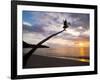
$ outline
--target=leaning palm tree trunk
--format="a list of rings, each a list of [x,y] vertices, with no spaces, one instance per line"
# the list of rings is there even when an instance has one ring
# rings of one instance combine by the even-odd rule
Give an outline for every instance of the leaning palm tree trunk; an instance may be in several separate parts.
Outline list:
[[[32,54],[33,53],[34,53],[39,46],[54,36],[56,36],[56,35],[61,33],[65,30],[61,30],[63,31],[60,31],[56,33],[51,35],[45,39],[41,41],[34,47],[25,55],[23,57],[23,66],[25,66],[29,58]]]

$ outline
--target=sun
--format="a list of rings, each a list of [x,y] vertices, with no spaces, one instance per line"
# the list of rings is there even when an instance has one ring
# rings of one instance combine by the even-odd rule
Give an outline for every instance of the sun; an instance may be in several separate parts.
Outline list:
[[[77,44],[81,47],[84,47],[84,43],[81,42]]]
[[[75,41],[75,43],[74,43],[76,47],[89,47],[89,41]]]
[[[85,43],[83,42],[77,42],[74,44],[78,47],[84,47],[85,45]]]

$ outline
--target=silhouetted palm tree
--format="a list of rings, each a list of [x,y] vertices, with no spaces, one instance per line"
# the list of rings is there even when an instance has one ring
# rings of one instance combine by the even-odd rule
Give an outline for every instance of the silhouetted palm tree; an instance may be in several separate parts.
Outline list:
[[[54,36],[56,36],[56,35],[61,33],[66,30],[67,27],[68,29],[68,25],[66,19],[64,22],[64,26],[62,27],[65,29],[53,34],[41,41],[34,47],[26,54],[23,56],[23,66],[25,66],[29,58],[32,54],[33,53],[35,52],[38,47],[39,49],[39,45],[40,46],[45,42]]]

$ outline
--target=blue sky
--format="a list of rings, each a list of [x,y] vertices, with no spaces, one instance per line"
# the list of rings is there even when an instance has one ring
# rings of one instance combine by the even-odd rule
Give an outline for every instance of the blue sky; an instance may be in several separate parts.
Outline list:
[[[89,14],[75,13],[68,13],[52,12],[48,12],[32,11],[23,11],[23,15],[22,13],[23,19],[22,17],[23,23],[23,40],[27,42],[32,44],[36,44],[40,41],[44,39],[50,35],[59,31],[63,30],[63,20],[67,19],[66,20],[72,25],[68,25],[70,26],[67,30],[60,34],[54,37],[48,41],[43,44],[48,45],[52,47],[57,47],[74,46],[76,42],[80,41],[81,42],[83,41],[87,43],[89,42]]]

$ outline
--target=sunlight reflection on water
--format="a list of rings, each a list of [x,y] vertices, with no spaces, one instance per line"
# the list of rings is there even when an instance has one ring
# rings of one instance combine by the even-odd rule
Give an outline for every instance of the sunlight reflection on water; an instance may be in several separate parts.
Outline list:
[[[89,62],[89,59],[80,59],[81,62]]]

